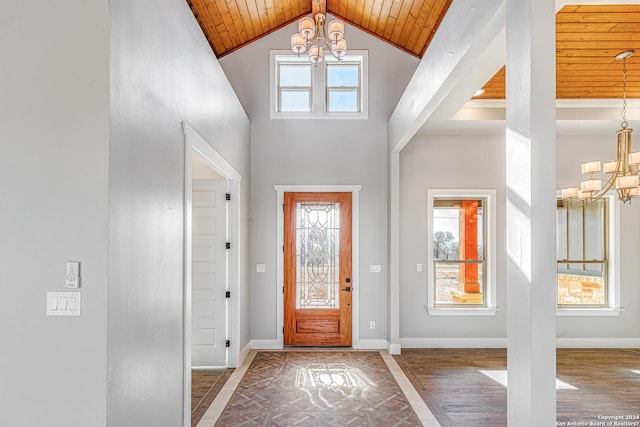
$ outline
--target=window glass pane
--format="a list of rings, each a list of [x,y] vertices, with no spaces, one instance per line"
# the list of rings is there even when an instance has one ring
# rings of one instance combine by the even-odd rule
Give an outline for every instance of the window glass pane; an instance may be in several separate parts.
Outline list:
[[[572,260],[582,260],[583,258],[584,239],[583,230],[583,208],[582,204],[573,204],[568,207],[568,258]],[[582,264],[570,264],[569,269],[582,269]]]
[[[589,271],[568,270],[558,266],[558,304],[577,305],[606,305],[605,272],[605,263],[589,264]]]
[[[557,259],[568,259],[567,244],[567,208],[562,200],[558,200],[558,206],[556,214],[557,232]],[[563,264],[558,267],[568,268],[568,264]]]
[[[469,284],[460,279],[465,277],[465,267],[470,265],[460,262],[440,262],[436,261],[434,264],[435,272],[435,305],[465,304],[484,305],[484,299],[483,286],[478,286],[475,292],[465,292],[465,284],[468,288]],[[473,265],[478,269],[477,284],[483,283],[484,262]]]
[[[433,251],[435,282],[436,304],[484,304],[484,237],[485,233],[484,216],[484,199],[443,199],[434,199],[433,218]]]
[[[585,206],[584,209],[585,236],[584,240],[585,250],[584,259],[589,259],[604,260],[604,210],[605,200],[600,199],[591,204]]]
[[[281,107],[281,111],[286,112],[306,112],[310,111],[309,90],[289,90],[285,89],[280,92],[281,100],[280,98]]]
[[[359,112],[358,103],[358,96],[357,89],[349,90],[343,90],[329,89],[329,94],[328,111],[333,112]]]
[[[298,202],[296,206],[296,309],[334,309],[339,308],[339,290],[340,280],[339,276],[340,232],[340,203],[308,202]]]
[[[311,68],[310,64],[280,64],[280,71],[279,75],[280,81],[280,86],[293,87],[311,87]]]
[[[435,199],[433,216],[434,220],[433,228],[434,244],[434,259],[458,259],[475,260],[484,259],[484,253],[483,243],[484,239],[483,208],[483,199],[471,199],[467,200],[455,199]]]
[[[327,64],[327,86],[332,87],[348,86],[355,87],[359,86],[359,65],[331,64]]]

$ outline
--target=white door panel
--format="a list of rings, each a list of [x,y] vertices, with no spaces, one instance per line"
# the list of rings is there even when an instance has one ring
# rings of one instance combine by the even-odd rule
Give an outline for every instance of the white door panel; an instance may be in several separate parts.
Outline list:
[[[197,179],[193,181],[192,208],[192,366],[226,366],[226,300],[225,296],[226,286],[226,199],[226,180]]]

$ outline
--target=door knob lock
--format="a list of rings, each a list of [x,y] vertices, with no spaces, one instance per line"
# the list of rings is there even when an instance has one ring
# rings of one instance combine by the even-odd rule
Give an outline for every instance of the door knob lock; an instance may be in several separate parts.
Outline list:
[[[350,292],[351,291],[351,287],[346,287],[341,289],[344,291]]]

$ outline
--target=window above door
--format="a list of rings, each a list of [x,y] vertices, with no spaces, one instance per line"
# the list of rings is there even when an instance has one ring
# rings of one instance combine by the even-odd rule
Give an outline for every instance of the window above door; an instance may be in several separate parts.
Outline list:
[[[270,110],[272,119],[368,119],[368,51],[353,51],[341,60],[330,57],[326,58],[326,62],[315,66],[309,62],[306,56],[296,56],[287,51],[271,51],[270,83]]]

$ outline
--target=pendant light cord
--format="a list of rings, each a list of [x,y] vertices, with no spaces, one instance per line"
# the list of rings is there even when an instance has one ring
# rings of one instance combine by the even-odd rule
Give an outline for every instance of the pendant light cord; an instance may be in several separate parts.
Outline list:
[[[628,125],[628,123],[626,119],[626,59],[628,58],[624,58],[623,61],[623,100],[622,117],[622,121],[621,125],[622,129],[626,129]]]

